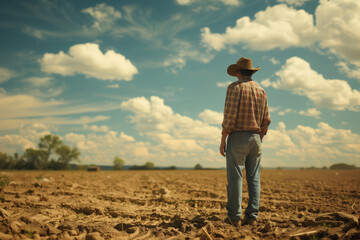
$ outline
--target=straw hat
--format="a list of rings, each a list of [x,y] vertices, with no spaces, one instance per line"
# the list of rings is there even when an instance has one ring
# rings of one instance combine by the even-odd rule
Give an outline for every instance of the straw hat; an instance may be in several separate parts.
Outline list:
[[[242,57],[235,63],[237,64],[231,64],[227,69],[227,73],[232,76],[236,77],[237,75],[237,70],[241,69],[245,69],[253,71],[253,73],[254,73],[260,69],[262,67],[258,67],[254,69],[252,66],[252,60],[249,58]]]

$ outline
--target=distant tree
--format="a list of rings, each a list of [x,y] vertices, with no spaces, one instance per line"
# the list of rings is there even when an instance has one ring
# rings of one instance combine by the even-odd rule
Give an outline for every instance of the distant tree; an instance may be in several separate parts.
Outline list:
[[[8,155],[4,153],[0,152],[0,169],[9,169],[10,159],[11,156]]]
[[[113,161],[113,169],[116,170],[121,170],[123,167],[125,163],[125,161],[119,157],[117,156],[116,156]]]
[[[46,151],[42,150],[35,149],[31,148],[27,148],[29,149],[26,149],[24,154],[23,157],[26,163],[25,165],[27,169],[47,169],[48,165],[48,161],[47,160],[48,154]]]
[[[329,169],[356,169],[356,166],[354,165],[350,165],[343,163],[339,163],[331,165]]]
[[[58,155],[59,156],[57,160],[58,164],[59,164],[63,167],[60,169],[65,169],[69,168],[69,163],[72,162],[79,162],[80,160],[79,158],[80,154],[79,150],[75,147],[70,147],[66,145],[62,145],[55,150],[55,151]]]
[[[198,163],[198,164],[195,165],[194,169],[199,170],[203,169],[202,165]]]
[[[154,169],[155,166],[153,162],[146,162],[144,165],[145,169]]]
[[[0,169],[62,169],[66,169],[70,167],[69,162],[80,162],[79,158],[80,154],[79,150],[75,147],[71,147],[64,144],[61,140],[59,136],[53,135],[46,135],[41,137],[38,145],[39,149],[35,149],[31,148],[26,149],[23,155],[21,157],[17,152],[12,156],[6,154],[0,153]]]
[[[64,146],[59,136],[48,134],[50,135],[45,135],[45,136],[40,138],[40,141],[38,145],[39,149],[45,151],[46,153],[46,161],[50,161],[50,156],[55,153],[56,153],[57,149],[63,146]]]

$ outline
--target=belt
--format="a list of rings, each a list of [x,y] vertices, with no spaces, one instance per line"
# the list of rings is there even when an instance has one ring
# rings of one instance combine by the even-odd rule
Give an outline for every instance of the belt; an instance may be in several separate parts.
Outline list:
[[[257,134],[261,134],[259,132],[255,131],[233,131],[230,133],[244,133]]]

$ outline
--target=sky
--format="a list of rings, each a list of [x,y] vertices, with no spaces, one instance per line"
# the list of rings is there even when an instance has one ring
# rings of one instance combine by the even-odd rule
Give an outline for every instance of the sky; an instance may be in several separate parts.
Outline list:
[[[63,0],[5,0],[0,3],[0,151],[8,154],[23,153],[26,148],[36,148],[40,137],[49,134],[59,135],[66,145],[78,147],[82,164],[111,165],[115,156],[123,158],[126,165],[141,165],[150,160],[157,166],[171,166],[192,167],[199,163],[205,167],[226,167],[225,159],[219,153],[222,120],[227,85],[237,79],[226,74],[227,67],[242,57],[251,57],[254,67],[262,67],[252,78],[267,92],[272,122],[263,141],[262,167],[326,167],[339,162],[360,166],[360,31],[360,1],[354,0],[155,0],[72,1]]]

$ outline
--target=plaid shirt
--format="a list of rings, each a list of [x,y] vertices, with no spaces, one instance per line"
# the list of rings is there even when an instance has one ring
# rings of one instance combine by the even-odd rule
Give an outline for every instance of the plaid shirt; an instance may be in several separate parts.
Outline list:
[[[249,77],[243,77],[241,81],[237,81],[230,84],[227,89],[224,113],[224,119],[222,124],[223,132],[242,131],[253,131],[265,134],[271,121],[268,106],[267,96],[263,88],[262,88]]]

